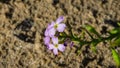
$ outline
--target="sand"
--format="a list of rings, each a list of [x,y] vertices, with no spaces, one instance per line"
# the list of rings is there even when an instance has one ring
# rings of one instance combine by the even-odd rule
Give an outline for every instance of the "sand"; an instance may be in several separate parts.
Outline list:
[[[101,43],[96,47],[97,49],[97,53],[92,52],[92,51],[89,46],[84,46],[81,50],[81,54],[77,55],[76,53],[77,47],[81,45],[75,44],[71,49],[68,44],[68,47],[67,45],[65,52],[61,53],[60,52],[58,56],[55,56],[52,52],[47,49],[43,42],[44,34],[45,29],[49,23],[56,20],[59,16],[64,16],[65,18],[66,19],[62,22],[65,23],[65,24],[69,22],[72,27],[73,32],[78,35],[79,35],[80,30],[79,30],[81,26],[87,23],[91,25],[96,28],[97,31],[102,35],[104,30],[109,30],[115,27],[116,27],[116,22],[120,21],[120,0],[0,0],[0,68],[115,68],[115,63],[112,57],[111,51],[108,49],[110,45],[108,44],[110,43]],[[116,47],[118,48],[116,49],[119,53],[120,55],[120,47]],[[70,27],[66,27],[66,31],[68,31]]]

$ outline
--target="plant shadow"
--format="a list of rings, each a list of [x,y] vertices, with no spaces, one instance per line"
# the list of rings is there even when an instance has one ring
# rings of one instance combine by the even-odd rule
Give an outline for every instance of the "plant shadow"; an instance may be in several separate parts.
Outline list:
[[[35,37],[36,32],[31,30],[31,28],[32,28],[34,24],[32,19],[27,19],[23,20],[20,24],[18,24],[14,30],[15,30],[15,32],[14,36],[15,36],[21,40],[25,42],[32,43],[34,43]]]

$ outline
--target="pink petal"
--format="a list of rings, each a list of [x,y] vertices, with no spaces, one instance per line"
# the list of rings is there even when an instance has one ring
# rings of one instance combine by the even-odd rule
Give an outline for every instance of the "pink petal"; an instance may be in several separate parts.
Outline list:
[[[58,38],[56,37],[52,37],[52,40],[53,44],[58,44]]]
[[[54,36],[56,32],[55,28],[52,28],[48,30],[48,33],[50,37],[53,37]]]
[[[53,29],[53,27],[55,23],[53,21],[50,25],[49,23],[48,26],[45,31],[44,35],[47,36],[49,36],[49,31],[52,27]]]
[[[60,23],[65,19],[63,18],[65,17],[61,16],[56,20],[56,23],[60,24],[58,23]]]
[[[49,24],[47,28],[48,30],[54,27],[55,22],[51,22],[53,23]]]
[[[53,44],[49,44],[48,47],[49,51],[50,50],[54,49],[54,45]]]
[[[58,32],[63,32],[66,26],[65,24],[58,24],[58,29],[57,27]]]
[[[53,48],[53,52],[56,56],[58,53],[58,49],[56,47],[54,50]]]
[[[49,36],[48,31],[46,28],[44,35],[47,36]]]
[[[50,37],[45,37],[44,39],[44,43],[45,45],[49,44],[50,40]]]
[[[65,46],[63,44],[59,44],[58,47],[58,51],[59,49],[62,53],[65,49]]]

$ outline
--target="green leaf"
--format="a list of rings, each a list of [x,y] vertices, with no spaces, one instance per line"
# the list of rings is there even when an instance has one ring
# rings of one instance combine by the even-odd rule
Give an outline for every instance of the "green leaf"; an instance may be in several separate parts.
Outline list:
[[[66,36],[68,35],[64,32],[63,32],[58,35],[63,36],[67,37]]]
[[[90,32],[95,33],[95,31],[96,33],[95,28],[93,28],[93,27],[89,25],[85,25],[85,29],[89,31]]]
[[[117,28],[116,29],[112,29],[110,32],[110,34],[117,34],[119,31]]]
[[[91,48],[94,53],[98,52],[97,51],[96,46],[92,45],[91,44]]]
[[[81,49],[77,50],[77,55],[80,55],[81,53]]]
[[[93,41],[92,39],[91,46],[92,51],[96,53],[97,49],[96,50],[96,46],[99,42],[99,40],[98,39],[94,39]]]
[[[95,28],[90,25],[86,25],[84,26],[86,30],[97,35],[100,39],[101,38],[99,34],[95,29]]]
[[[120,37],[116,39],[112,42],[111,41],[111,45],[112,47],[119,46],[120,46]]]
[[[77,38],[78,38],[77,35],[74,34],[72,30],[71,34],[72,32],[72,37]]]
[[[120,22],[117,22],[117,23],[120,28]]]
[[[115,62],[118,68],[120,68],[120,55],[114,50],[116,49],[112,49],[112,55]]]
[[[81,46],[77,48],[77,54],[79,55],[81,52],[81,50],[84,45],[89,43],[90,42],[79,40],[81,41],[77,41],[80,43],[77,43]]]

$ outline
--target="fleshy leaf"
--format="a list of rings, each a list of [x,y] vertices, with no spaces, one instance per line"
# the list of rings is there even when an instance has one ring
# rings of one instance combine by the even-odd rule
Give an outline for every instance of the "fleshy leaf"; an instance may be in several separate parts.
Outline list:
[[[117,23],[120,28],[120,22],[117,22]]]
[[[116,39],[111,43],[112,48],[113,47],[118,46],[120,46],[120,37]]]
[[[85,29],[89,31],[90,32],[95,33],[95,29],[91,26],[89,25],[85,25]]]
[[[96,53],[97,49],[96,50],[96,46],[99,42],[99,40],[98,39],[94,39],[91,43],[91,47],[92,51]]]
[[[115,62],[118,68],[120,68],[120,55],[114,50],[116,49],[112,49],[112,55]]]
[[[110,34],[116,34],[120,31],[117,29],[112,29],[110,32]]]
[[[96,34],[100,39],[100,37],[99,33],[95,30],[95,28],[90,25],[86,25],[84,26],[87,31],[91,33],[92,33]]]

